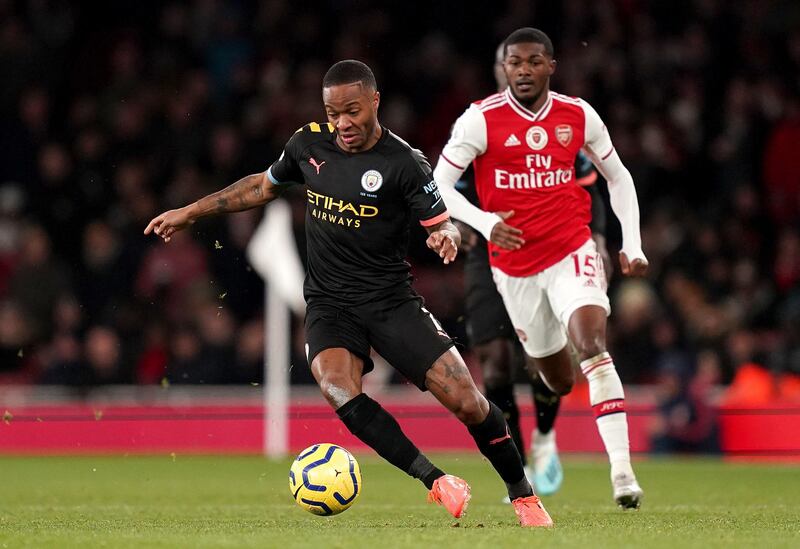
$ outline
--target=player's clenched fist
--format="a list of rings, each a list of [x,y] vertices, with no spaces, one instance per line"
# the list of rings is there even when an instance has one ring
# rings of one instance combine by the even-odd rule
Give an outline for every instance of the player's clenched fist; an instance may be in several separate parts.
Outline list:
[[[189,212],[188,207],[176,209],[167,211],[152,219],[145,229],[144,234],[146,235],[152,232],[164,239],[165,242],[169,242],[174,233],[194,223],[194,221]]]
[[[511,250],[516,250],[520,248],[525,244],[525,240],[521,236],[523,231],[507,224],[503,221],[500,221],[493,226],[490,236],[492,243],[504,249]],[[505,212],[495,212],[504,220],[514,216],[514,210]]]
[[[444,264],[448,264],[456,259],[458,248],[458,243],[448,231],[436,231],[431,233],[426,241],[427,246],[432,250],[438,253],[443,260]]]
[[[644,258],[634,258],[631,262],[623,251],[619,254],[621,270],[624,276],[641,277],[646,275],[649,266],[648,261]]]

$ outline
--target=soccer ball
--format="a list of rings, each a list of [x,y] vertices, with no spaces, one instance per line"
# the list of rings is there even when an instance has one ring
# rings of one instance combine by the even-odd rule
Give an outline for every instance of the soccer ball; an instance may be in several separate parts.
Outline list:
[[[296,502],[300,507],[313,514],[325,516],[335,515],[344,511],[352,505],[361,490],[361,477],[360,468],[354,457],[342,447],[328,443],[320,443],[307,448],[298,455],[289,470],[289,488]]]

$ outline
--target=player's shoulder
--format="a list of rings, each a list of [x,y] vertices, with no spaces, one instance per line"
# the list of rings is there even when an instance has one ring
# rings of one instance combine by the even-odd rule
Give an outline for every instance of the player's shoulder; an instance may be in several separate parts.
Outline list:
[[[570,96],[551,91],[550,96],[556,106],[576,111],[590,118],[598,117],[596,110],[592,107],[590,103],[581,97]]]
[[[427,158],[421,150],[414,147],[396,134],[385,128],[384,129],[388,134],[385,142],[388,152],[391,156],[402,164],[410,166],[417,166],[421,168],[426,172],[431,171],[430,163]]]
[[[508,103],[508,97],[507,92],[503,91],[488,96],[482,99],[474,101],[469,108],[482,113],[504,106]]]
[[[290,139],[290,143],[295,145],[302,149],[318,141],[325,141],[335,139],[335,131],[333,125],[329,123],[310,122],[301,127],[294,133]]]
[[[487,122],[487,113],[508,103],[506,93],[501,92],[489,96],[483,99],[471,103],[465,111],[459,116],[454,125],[452,136],[461,139],[466,137],[485,134]]]
[[[550,97],[553,101],[554,105],[557,105],[561,107],[572,108],[584,110],[589,104],[582,98],[559,93],[551,90],[550,93]]]

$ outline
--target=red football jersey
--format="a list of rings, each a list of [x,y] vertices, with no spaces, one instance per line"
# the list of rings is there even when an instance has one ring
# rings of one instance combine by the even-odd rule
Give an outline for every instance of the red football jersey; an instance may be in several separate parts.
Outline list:
[[[613,152],[613,147],[600,117],[585,101],[551,92],[542,108],[535,113],[525,108],[507,90],[474,103],[456,122],[450,139],[442,154],[443,159],[462,171],[473,158],[476,188],[482,209],[490,212],[515,211],[514,215],[506,222],[522,230],[526,243],[521,249],[511,251],[489,244],[490,264],[511,276],[527,276],[535,274],[560,261],[590,238],[591,203],[589,195],[576,181],[574,167],[576,155],[583,147],[592,159],[603,159]]]

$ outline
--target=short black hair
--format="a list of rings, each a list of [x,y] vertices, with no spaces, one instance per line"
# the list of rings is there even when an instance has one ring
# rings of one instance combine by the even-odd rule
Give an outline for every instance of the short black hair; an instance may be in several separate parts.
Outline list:
[[[504,42],[503,53],[504,57],[507,53],[508,46],[521,43],[538,43],[544,45],[545,53],[552,58],[554,55],[554,50],[552,42],[546,33],[538,29],[530,27],[525,27],[513,31]]]
[[[360,82],[363,86],[377,90],[377,85],[375,77],[371,69],[364,63],[360,61],[350,59],[337,62],[328,69],[323,79],[323,88],[327,88],[332,86]]]

